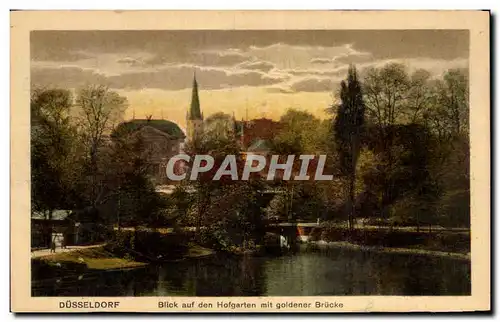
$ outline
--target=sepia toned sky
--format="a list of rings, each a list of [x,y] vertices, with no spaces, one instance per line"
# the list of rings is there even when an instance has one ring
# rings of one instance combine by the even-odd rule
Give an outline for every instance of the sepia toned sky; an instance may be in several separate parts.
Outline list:
[[[399,62],[405,64],[410,72],[424,67],[437,77],[449,68],[468,68],[469,36],[467,31],[427,30],[395,31],[367,30],[288,31],[35,31],[31,33],[31,87],[58,87],[74,89],[90,84],[104,84],[127,97],[130,105],[126,112],[126,118],[143,118],[147,115],[172,120],[184,128],[186,113],[190,103],[192,81],[195,71],[199,85],[201,107],[205,117],[219,111],[234,114],[238,119],[245,118],[265,117],[277,119],[288,107],[306,110],[320,117],[326,116],[325,110],[332,102],[340,81],[345,77],[349,63],[355,63],[362,75],[365,68],[381,66],[389,62]]]

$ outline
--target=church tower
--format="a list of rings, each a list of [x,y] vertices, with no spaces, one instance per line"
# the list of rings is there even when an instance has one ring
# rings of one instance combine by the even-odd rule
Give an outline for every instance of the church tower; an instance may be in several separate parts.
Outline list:
[[[193,84],[191,102],[190,109],[188,110],[186,123],[187,125],[187,141],[193,141],[197,137],[201,135],[203,131],[203,115],[200,108],[200,104],[198,92],[198,86],[196,78],[196,73],[193,79]]]

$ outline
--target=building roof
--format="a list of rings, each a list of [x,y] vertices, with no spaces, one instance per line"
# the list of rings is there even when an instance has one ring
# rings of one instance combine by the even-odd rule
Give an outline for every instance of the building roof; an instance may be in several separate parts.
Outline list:
[[[185,134],[176,123],[167,120],[143,119],[134,119],[132,120],[120,123],[114,131],[112,135],[113,136],[121,135],[125,134],[129,134],[136,131],[141,129],[146,126],[148,126],[163,132],[176,139],[185,139]]]
[[[164,137],[168,139],[175,139],[177,138],[163,131],[157,129],[151,126],[147,125],[143,127],[138,131],[135,133],[141,133],[144,135],[154,135]]]
[[[242,143],[244,147],[250,147],[256,140],[261,139],[272,141],[280,131],[282,127],[281,123],[265,118],[260,118],[247,121],[237,122],[235,132],[242,136]]]

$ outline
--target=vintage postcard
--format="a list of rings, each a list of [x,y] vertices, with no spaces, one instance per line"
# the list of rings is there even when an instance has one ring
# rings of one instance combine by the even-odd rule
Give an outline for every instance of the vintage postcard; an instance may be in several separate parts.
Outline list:
[[[11,13],[11,311],[18,312],[394,312],[490,311],[490,127],[489,12],[485,11],[280,11],[20,11]]]

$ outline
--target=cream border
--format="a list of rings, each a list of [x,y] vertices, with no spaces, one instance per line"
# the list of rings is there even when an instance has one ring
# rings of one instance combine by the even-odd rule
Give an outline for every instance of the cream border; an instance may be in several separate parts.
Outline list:
[[[71,312],[100,311],[89,309],[59,309],[59,298],[32,298],[30,288],[30,240],[29,199],[30,161],[29,95],[30,85],[29,34],[30,30],[91,30],[192,29],[366,29],[470,29],[470,103],[472,107],[470,117],[471,163],[472,295],[455,297],[352,296],[283,298],[273,297],[243,298],[175,298],[177,303],[230,301],[262,303],[270,300],[276,303],[294,299],[298,302],[321,300],[343,302],[343,309],[310,309],[311,312],[408,311],[465,311],[490,309],[490,148],[489,15],[488,11],[19,11],[11,13],[11,310],[15,312]],[[119,298],[61,298],[75,300],[121,301],[120,307],[109,311],[136,312],[174,312],[174,310],[158,309],[158,300],[167,301],[174,298],[123,297]],[[255,310],[238,309],[231,312],[297,312],[306,310],[271,310],[260,309],[258,304]],[[176,310],[216,312],[221,310],[205,310],[196,308],[192,310]]]

